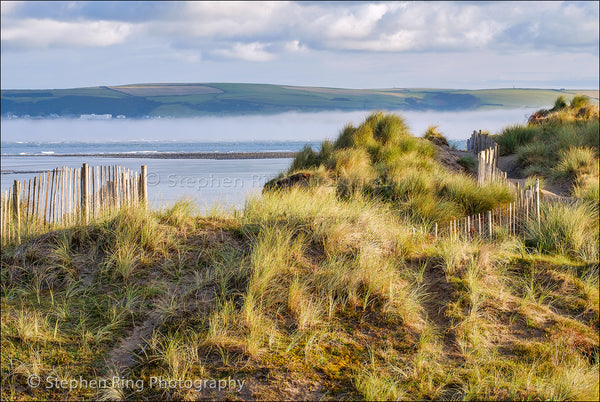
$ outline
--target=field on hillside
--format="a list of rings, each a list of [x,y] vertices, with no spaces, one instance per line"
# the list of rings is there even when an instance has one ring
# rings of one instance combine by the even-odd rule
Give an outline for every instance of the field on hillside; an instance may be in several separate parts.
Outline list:
[[[78,117],[82,114],[103,114],[124,115],[128,117],[160,116],[167,117],[184,117],[208,115],[230,115],[267,113],[280,113],[290,111],[310,112],[332,110],[350,111],[355,110],[471,110],[490,108],[540,107],[551,102],[559,93],[571,93],[573,91],[532,89],[450,90],[444,89],[354,89],[303,87],[257,84],[208,83],[204,84],[140,84],[119,86],[66,89],[32,90],[1,90],[2,116],[38,116],[42,117],[57,116]],[[593,99],[597,102],[597,92]]]

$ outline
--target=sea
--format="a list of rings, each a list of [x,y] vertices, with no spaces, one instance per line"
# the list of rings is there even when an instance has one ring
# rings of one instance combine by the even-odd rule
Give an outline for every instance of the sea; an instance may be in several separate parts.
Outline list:
[[[229,116],[176,119],[169,118],[93,120],[65,119],[2,119],[0,148],[1,162],[0,188],[3,192],[16,180],[28,180],[45,171],[62,166],[79,167],[84,163],[91,165],[119,165],[139,172],[141,165],[146,165],[148,170],[148,188],[150,205],[156,209],[165,208],[180,199],[190,199],[201,213],[214,207],[225,209],[242,209],[248,197],[259,195],[266,182],[289,168],[292,158],[266,159],[161,159],[161,153],[212,153],[219,154],[237,152],[295,152],[307,145],[317,150],[324,139],[334,140],[346,124],[359,125],[371,111],[354,112],[286,113],[274,115]],[[500,132],[505,126],[524,122],[535,109],[525,108],[508,110],[499,109],[459,112],[395,112],[404,118],[414,136],[422,136],[429,125],[435,125],[458,150],[464,147],[473,130],[487,130],[493,133]],[[110,154],[129,154],[130,158],[116,158]],[[135,158],[137,154],[156,158]],[[85,156],[91,154],[103,156]]]

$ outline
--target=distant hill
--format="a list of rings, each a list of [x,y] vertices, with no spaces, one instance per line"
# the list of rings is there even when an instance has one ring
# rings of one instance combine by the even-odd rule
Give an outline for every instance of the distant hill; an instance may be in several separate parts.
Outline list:
[[[551,105],[560,93],[568,97],[580,92],[598,101],[598,91],[582,90],[511,89],[462,90],[440,89],[353,89],[255,84],[225,83],[138,84],[119,86],[108,86],[68,89],[36,90],[1,90],[1,116],[6,117],[12,116],[51,117],[78,117],[83,114],[103,114],[122,115],[129,118],[154,117],[187,117],[211,115],[267,114],[291,111],[310,112],[338,110],[342,111],[365,110],[421,110],[454,111],[493,108],[544,107]]]

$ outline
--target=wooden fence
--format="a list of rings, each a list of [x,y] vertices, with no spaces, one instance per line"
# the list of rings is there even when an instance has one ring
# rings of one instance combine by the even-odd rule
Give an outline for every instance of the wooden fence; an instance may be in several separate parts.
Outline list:
[[[540,196],[539,181],[536,180],[535,185],[528,189],[519,189],[517,193],[517,200],[514,202],[483,213],[452,220],[438,227],[438,224],[435,225],[435,236],[442,235],[448,236],[452,239],[456,239],[460,237],[468,237],[479,236],[492,238],[498,230],[511,235],[521,234],[525,227],[525,223],[531,219],[536,219],[540,224]]]
[[[85,162],[81,168],[72,168],[64,167],[53,169],[24,182],[14,181],[12,188],[3,192],[0,197],[1,235],[3,245],[13,241],[20,242],[22,230],[41,227],[49,229],[57,226],[88,222],[91,217],[97,217],[104,211],[142,202],[147,206],[147,170],[145,165],[141,167],[140,173],[118,166],[89,166]]]
[[[494,146],[481,151],[477,154],[478,158],[478,163],[477,178],[478,184],[483,184],[492,181],[508,182],[507,173],[498,168],[498,145],[494,143]]]
[[[488,134],[482,134],[481,130],[477,131],[473,131],[472,137],[467,140],[467,150],[476,154],[478,159],[477,172],[477,180],[480,185],[490,181],[495,181],[508,182],[507,174],[498,168],[498,160],[499,156],[498,145]]]
[[[490,136],[488,133],[484,133],[480,130],[478,131],[474,130],[471,136],[467,141],[467,151],[472,152],[476,154],[495,145],[497,145]]]
[[[479,186],[491,181],[502,181],[509,185],[516,197],[517,201],[483,213],[452,220],[442,225],[435,224],[435,236],[446,235],[453,239],[476,235],[480,236],[493,237],[495,232],[500,229],[509,234],[517,234],[522,233],[526,222],[533,216],[540,222],[540,212],[539,208],[540,196],[539,181],[535,180],[535,185],[528,189],[524,189],[508,180],[507,173],[498,168],[498,145],[488,134],[484,134],[480,131],[475,131],[467,141],[467,150],[477,154],[478,160],[477,178]]]

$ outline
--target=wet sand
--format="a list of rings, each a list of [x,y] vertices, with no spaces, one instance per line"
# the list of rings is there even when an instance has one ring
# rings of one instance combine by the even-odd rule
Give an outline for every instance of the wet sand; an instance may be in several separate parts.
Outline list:
[[[99,154],[59,154],[55,155],[51,154],[39,155],[10,155],[13,156],[19,156],[34,157],[38,156],[53,157],[92,157],[115,158],[133,158],[137,159],[141,158],[152,159],[211,159],[215,160],[238,159],[273,159],[292,158],[296,156],[297,152],[226,152],[204,153],[166,153],[121,153]]]

